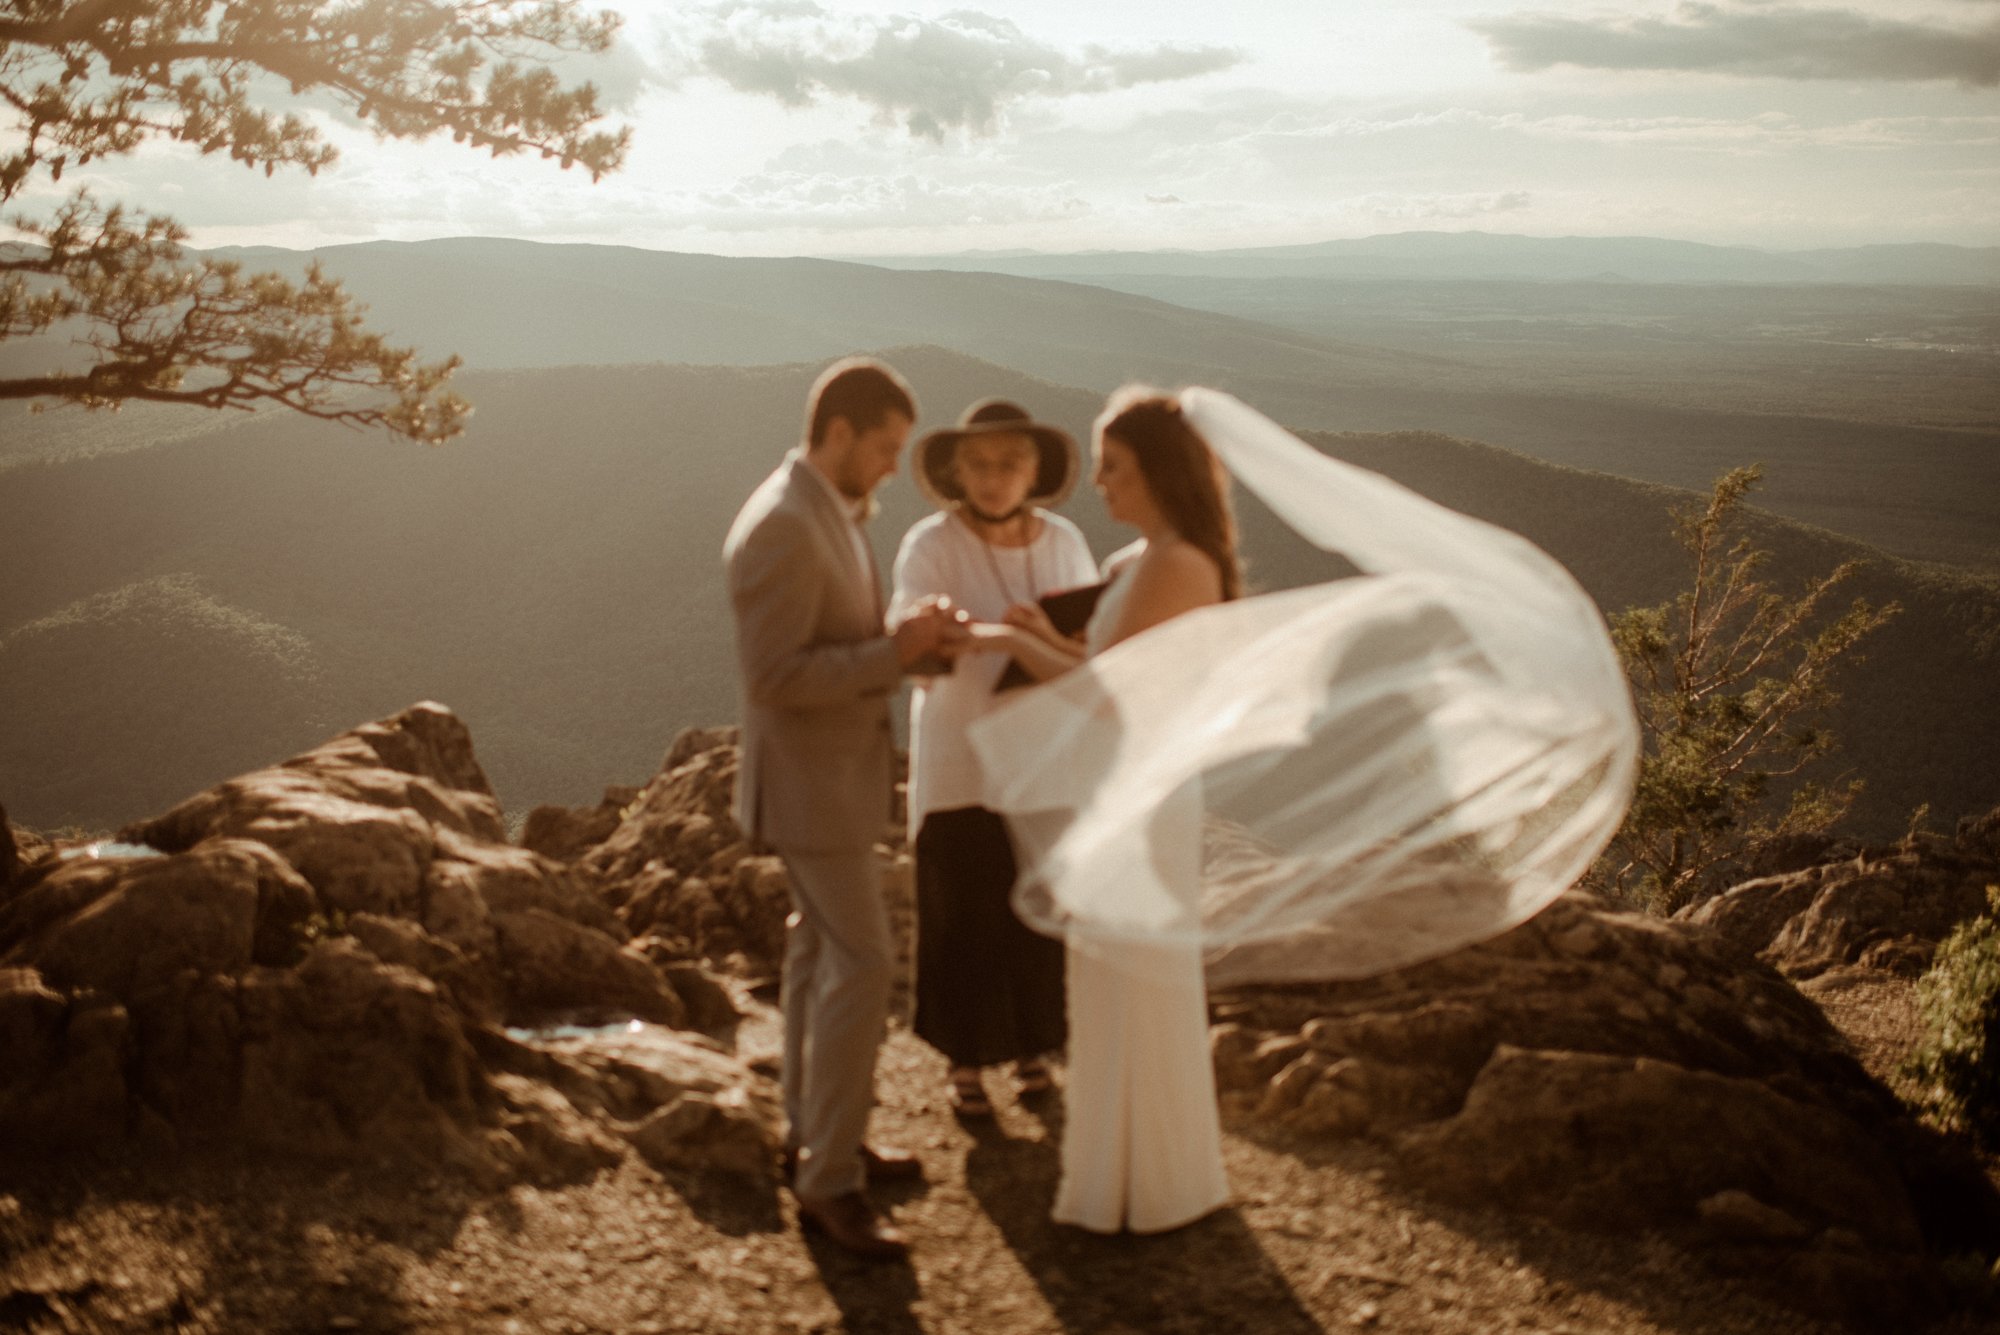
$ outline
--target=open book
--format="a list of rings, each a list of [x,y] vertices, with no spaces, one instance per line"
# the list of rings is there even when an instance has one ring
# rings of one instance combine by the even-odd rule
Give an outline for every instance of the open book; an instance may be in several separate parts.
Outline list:
[[[1067,636],[1080,639],[1099,599],[1107,586],[1107,581],[1042,596],[1037,600],[1058,632]],[[1024,669],[1018,661],[1010,661],[993,689],[997,692],[1035,683],[1036,679]]]

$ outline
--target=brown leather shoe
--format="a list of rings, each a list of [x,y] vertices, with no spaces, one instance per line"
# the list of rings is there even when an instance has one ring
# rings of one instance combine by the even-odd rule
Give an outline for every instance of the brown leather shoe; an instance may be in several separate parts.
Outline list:
[[[910,1248],[907,1239],[898,1229],[878,1216],[865,1196],[857,1190],[823,1201],[799,1200],[799,1214],[802,1231],[822,1231],[829,1239],[855,1255],[872,1260],[895,1260],[905,1256]]]
[[[923,1165],[914,1153],[899,1148],[864,1144],[860,1151],[866,1177],[869,1182],[888,1182],[921,1179],[924,1173]]]
[[[866,1180],[871,1183],[915,1180],[922,1178],[924,1171],[921,1161],[912,1152],[892,1147],[875,1147],[864,1144],[860,1151]],[[782,1153],[780,1169],[783,1180],[788,1186],[795,1180],[799,1153],[797,1147],[787,1146]]]

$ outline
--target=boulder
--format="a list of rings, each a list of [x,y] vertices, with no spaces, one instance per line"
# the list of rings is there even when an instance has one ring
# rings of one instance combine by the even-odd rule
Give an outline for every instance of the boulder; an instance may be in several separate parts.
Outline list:
[[[526,819],[519,840],[521,846],[554,860],[572,862],[605,841],[615,832],[640,790],[629,786],[615,785],[606,788],[602,800],[594,808],[569,808],[553,805],[544,805],[533,808]]]
[[[1878,1305],[1921,1313],[1937,1304],[1938,1258],[1954,1251],[2000,1251],[2000,1197],[1969,1155],[1916,1123],[1890,1091],[1867,1074],[1822,1012],[1779,973],[1706,926],[1625,912],[1576,892],[1498,939],[1367,981],[1217,991],[1211,1041],[1219,1090],[1239,1114],[1298,1137],[1368,1136],[1390,1151],[1414,1187],[1455,1201],[1549,1217],[1573,1228],[1664,1234],[1729,1270],[1747,1245],[1759,1258],[1748,1277],[1769,1282],[1775,1297],[1847,1319],[1870,1320]]]
[[[8,888],[15,882],[29,875],[37,862],[49,856],[54,851],[51,840],[28,828],[11,824],[4,807],[0,807],[0,905],[4,905]]]
[[[774,1176],[778,1159],[778,1102],[769,1081],[750,1075],[742,1063],[711,1040],[652,1025],[628,1025],[597,1034],[567,1030],[543,1038],[534,1048],[514,1044],[507,1065],[531,1073],[632,1146],[649,1163],[662,1170],[716,1170],[766,1181]]]
[[[1217,1074],[1222,1087],[1261,1101],[1261,1086],[1309,1049],[1323,1071],[1345,1058],[1426,1070],[1442,1085],[1447,1106],[1456,1108],[1498,1046],[1644,1057],[1719,1074],[1798,1083],[1831,1090],[1869,1116],[1884,1116],[1898,1106],[1892,1096],[1868,1079],[1820,1010],[1769,968],[1743,959],[1705,933],[1572,893],[1536,918],[1499,938],[1376,979],[1323,986],[1276,987],[1216,993],[1218,1015],[1247,1031],[1232,1044],[1251,1055]]]
[[[1699,1200],[1695,1208],[1703,1223],[1721,1237],[1756,1243],[1792,1243],[1802,1241],[1813,1233],[1812,1226],[1789,1214],[1765,1204],[1745,1190],[1732,1188]]]
[[[1843,1226],[1878,1248],[1905,1253],[1919,1249],[1922,1237],[1909,1196],[1892,1160],[1869,1145],[1865,1130],[1833,1108],[1785,1096],[1763,1080],[1724,1076],[1651,1059],[1501,1046],[1483,1067],[1456,1113],[1408,1133],[1400,1145],[1407,1172],[1437,1193],[1474,1201],[1498,1198],[1576,1227],[1631,1231],[1703,1220],[1702,1203],[1735,1191],[1809,1225],[1805,1233]]]
[[[427,893],[444,879],[469,879],[482,903],[492,912],[539,909],[624,940],[628,934],[618,918],[593,891],[592,883],[566,867],[529,850],[471,839],[448,830],[440,830],[435,855],[426,879]]]
[[[787,878],[778,858],[752,852],[730,812],[738,758],[734,729],[689,729],[680,734],[667,752],[659,772],[626,808],[609,836],[582,856],[578,865],[594,879],[600,898],[614,905],[627,929],[636,935],[651,934],[674,943],[684,954],[714,960],[742,959],[749,972],[774,973],[782,956],[786,918],[791,910]]]
[[[708,1035],[731,1035],[743,1016],[730,983],[722,976],[698,963],[685,959],[679,949],[667,940],[656,936],[649,936],[632,943],[630,948],[653,963],[686,1007],[686,1025]]]
[[[494,913],[493,919],[508,1003],[516,1021],[557,1012],[571,1018],[586,1016],[596,1023],[616,1016],[634,1016],[665,1025],[685,1024],[687,1010],[653,964],[602,932],[575,923],[539,908]]]
[[[738,1090],[713,1094],[686,1092],[626,1132],[630,1142],[647,1161],[657,1167],[689,1167],[713,1169],[744,1176],[769,1178],[774,1177],[778,1150],[768,1130],[769,1121],[755,1114]]]
[[[488,1142],[512,1172],[543,1186],[565,1185],[581,1180],[619,1160],[621,1152],[618,1140],[583,1114],[569,1098],[543,1082],[504,1073],[493,1080],[505,1104],[499,1127]]]
[[[88,1145],[119,1141],[127,1133],[128,1103],[125,1075],[129,1020],[123,1007],[103,995],[69,996],[47,985],[35,969],[0,967],[0,1144],[18,1152],[46,1152],[77,1144]],[[11,1156],[0,1152],[0,1164]]]
[[[231,780],[154,819],[121,830],[120,839],[172,852],[184,851],[206,840],[234,837],[255,840],[277,853],[307,880],[326,909],[344,914],[369,912],[403,916],[419,910],[425,871],[438,849],[434,826],[412,810],[386,807],[338,795],[312,770],[284,765]]]
[[[286,795],[319,796],[392,812],[409,812],[427,826],[442,826],[492,843],[504,843],[504,824],[499,804],[474,755],[470,732],[445,706],[425,701],[389,718],[362,725],[273,768],[231,780],[183,802],[161,816],[126,827],[118,837],[172,852],[283,807]],[[303,781],[291,786],[284,781],[295,775]]]
[[[792,909],[788,879],[779,858],[750,846],[730,813],[739,756],[735,728],[685,729],[669,748],[655,777],[620,808],[619,821],[607,836],[576,859],[576,866],[592,879],[599,899],[613,907],[634,936],[654,935],[680,953],[724,965],[736,973],[762,978],[778,973],[784,950],[785,924]],[[907,985],[914,930],[913,875],[900,816],[878,842],[884,891]],[[601,820],[618,790],[608,790],[605,803],[594,811],[570,811],[564,822]],[[544,824],[554,830],[558,818],[549,816]]]
[[[23,860],[20,855],[13,829],[7,818],[4,806],[0,806],[0,893],[4,893],[18,873]]]
[[[1847,855],[1815,865],[1746,881],[1679,911],[1677,919],[1708,927],[1746,953],[1759,956],[1793,978],[1810,978],[1846,964],[1862,963],[1912,978],[1926,970],[1936,946],[1958,923],[1985,911],[1985,887],[2000,881],[2000,809],[1962,823],[1953,837],[1915,834],[1893,845],[1854,849]]]
[[[238,973],[250,966],[262,947],[265,963],[278,963],[297,952],[287,933],[311,912],[313,893],[296,871],[266,845],[248,840],[218,838],[176,856],[129,859],[81,858],[58,864],[25,896],[40,904],[75,905],[29,941],[18,941],[0,957],[0,964],[33,962],[49,983],[72,990],[98,990],[128,1001],[166,986],[180,972]]]
[[[467,1019],[430,980],[406,967],[384,963],[352,937],[318,943],[295,970],[257,972],[242,981],[237,994],[242,1076],[239,1134],[254,1145],[332,1157],[359,1146],[377,1156],[456,1159],[464,1156],[483,1101],[491,1097],[467,1032]]]
[[[729,1053],[707,1052],[715,1072],[700,1085],[619,1070],[619,1059],[544,1061],[497,1026],[567,1020],[680,1026],[689,1019],[670,968],[721,1033],[735,1018],[727,993],[684,960],[628,948],[626,928],[582,876],[560,862],[505,842],[502,816],[461,723],[441,706],[425,704],[353,730],[278,765],[235,778],[120,832],[119,840],[11,866],[0,902],[0,1143],[63,1153],[238,1148],[338,1162],[457,1164],[490,1179],[570,1180],[631,1153],[633,1131],[696,1093],[720,1112],[691,1103],[642,1138],[664,1163],[668,1141],[737,1155],[776,1116],[763,1079]]]
[[[415,921],[364,914],[346,920],[344,931],[384,964],[401,966],[428,978],[451,998],[457,1010],[480,1019],[497,1021],[503,1014],[503,1000],[493,971],[446,939],[433,935]]]

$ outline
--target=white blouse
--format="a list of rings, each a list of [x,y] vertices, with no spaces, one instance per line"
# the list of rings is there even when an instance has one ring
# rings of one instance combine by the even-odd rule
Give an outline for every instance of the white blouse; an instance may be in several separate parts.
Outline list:
[[[1019,548],[989,545],[952,512],[937,513],[915,524],[904,537],[895,562],[889,620],[893,627],[923,598],[942,594],[977,620],[997,623],[1010,606],[1097,582],[1097,568],[1084,538],[1072,521],[1040,509],[1041,531],[1032,544]],[[994,703],[993,687],[1011,659],[1003,653],[966,654],[947,675],[920,679],[913,695],[910,744],[909,831],[913,840],[928,812],[979,805],[982,788],[981,774],[967,738],[967,727]]]

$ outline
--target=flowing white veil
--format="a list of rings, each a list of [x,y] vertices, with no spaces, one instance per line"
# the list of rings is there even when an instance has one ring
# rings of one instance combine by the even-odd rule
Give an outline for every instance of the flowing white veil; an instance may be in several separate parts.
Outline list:
[[[1228,394],[1193,388],[1180,394],[1181,410],[1237,480],[1307,540],[1353,561],[1361,576],[1220,604],[1172,619],[999,706],[972,727],[989,807],[1006,815],[1023,859],[1015,906],[1028,924],[1088,951],[1119,942],[1200,947],[1213,983],[1359,978],[1448,952],[1523,922],[1556,898],[1586,869],[1623,819],[1637,766],[1638,732],[1625,679],[1597,608],[1558,562],[1518,535],[1442,507],[1377,474],[1327,457]]]

